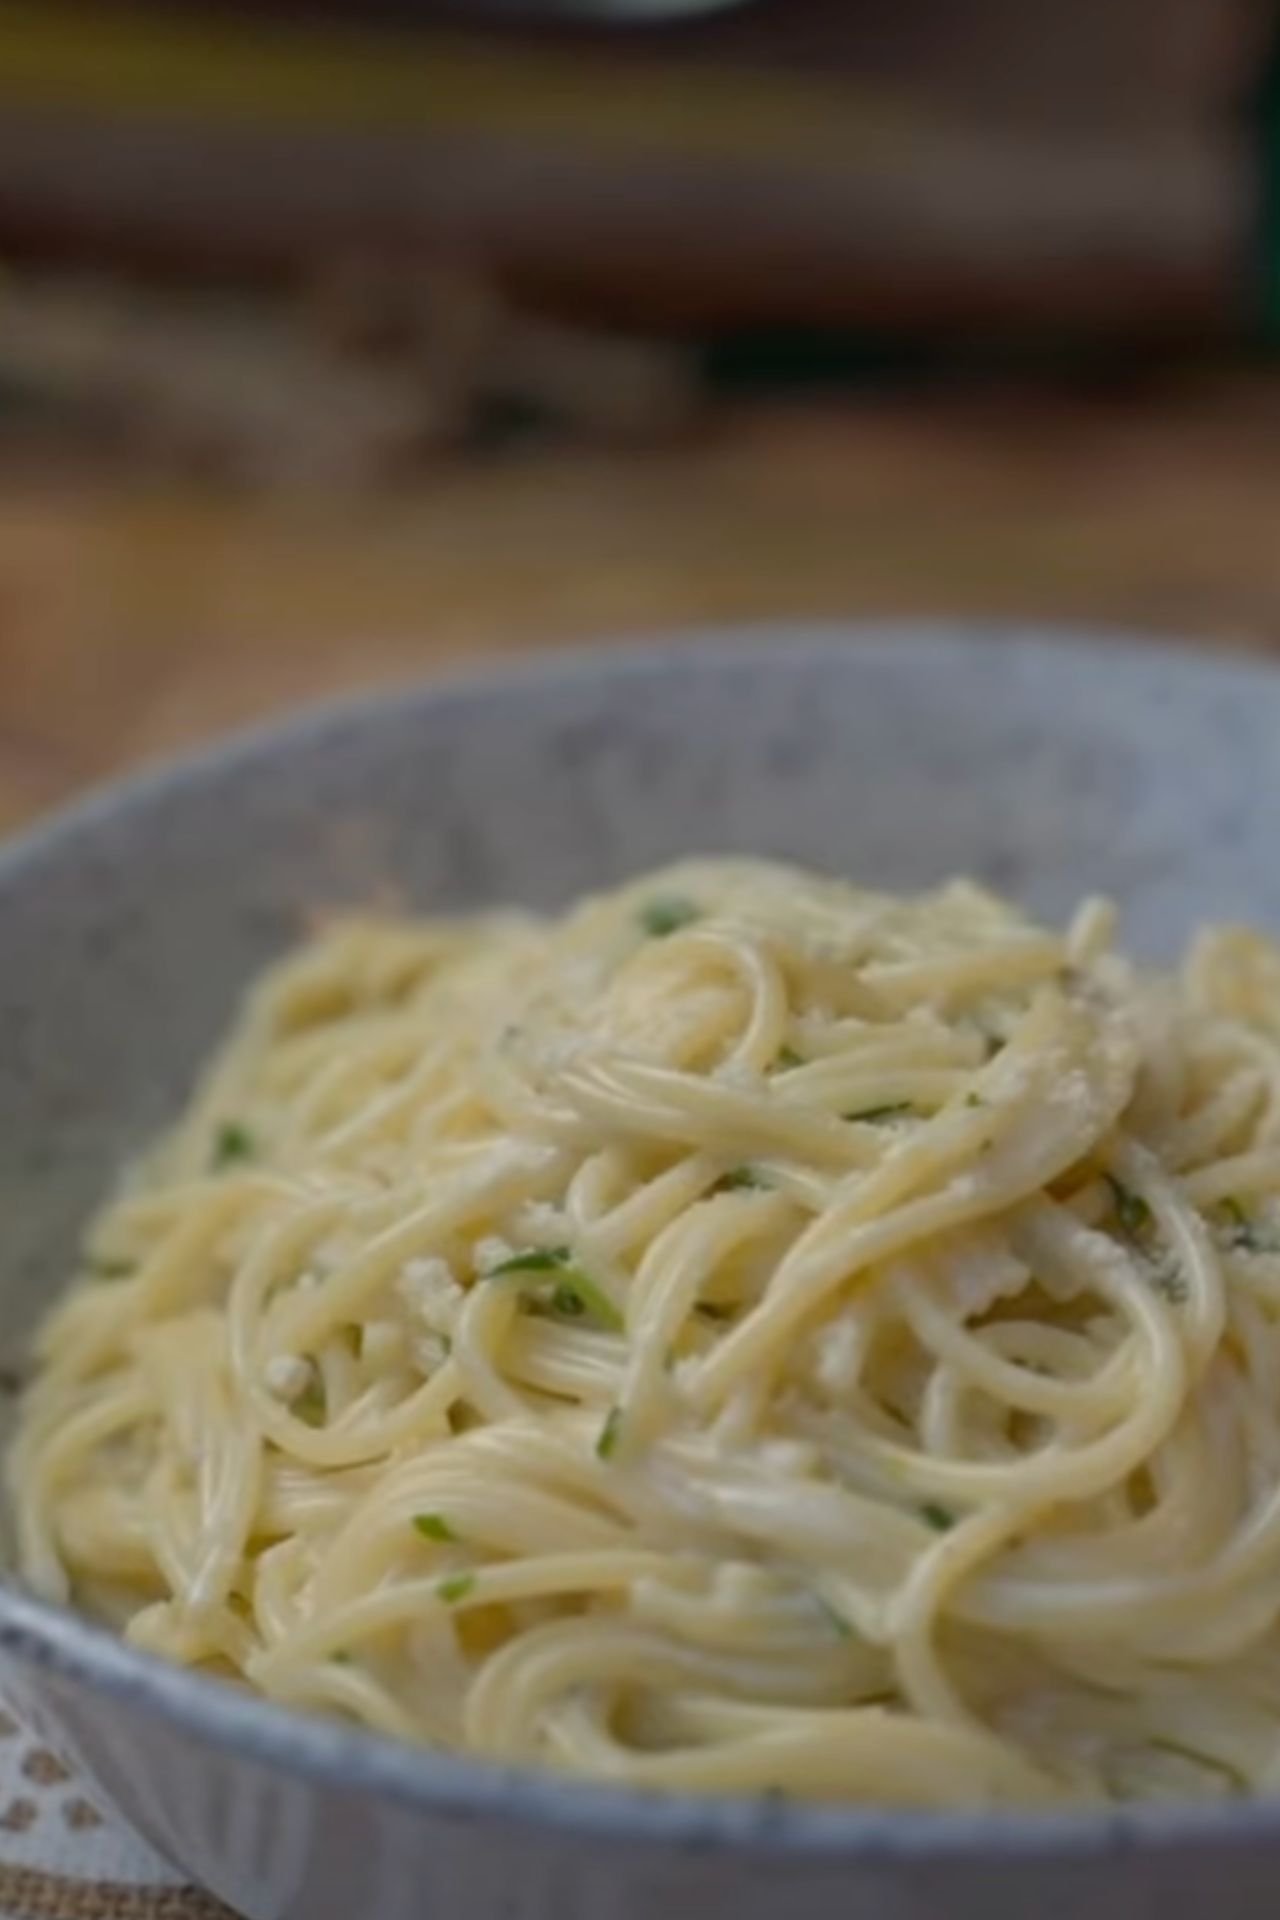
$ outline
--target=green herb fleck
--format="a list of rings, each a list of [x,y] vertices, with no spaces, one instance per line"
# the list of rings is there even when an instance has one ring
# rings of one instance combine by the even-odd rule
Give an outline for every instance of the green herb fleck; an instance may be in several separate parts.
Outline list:
[[[332,1653],[330,1657],[332,1663],[341,1666],[348,1666],[352,1664],[353,1656],[348,1650],[341,1649]]]
[[[696,1306],[695,1311],[701,1316],[709,1320],[719,1322],[727,1321],[733,1317],[734,1309],[731,1304],[709,1301],[699,1301]]]
[[[131,1277],[136,1271],[135,1263],[125,1260],[91,1257],[88,1262],[88,1270],[94,1278],[104,1281],[115,1281]]]
[[[1221,1203],[1221,1209],[1229,1228],[1229,1242],[1231,1246],[1255,1252],[1280,1252],[1280,1239],[1262,1223],[1248,1213],[1238,1200],[1229,1197]]]
[[[566,1270],[551,1295],[551,1304],[553,1311],[573,1317],[588,1315],[600,1326],[610,1331],[621,1332],[625,1325],[624,1318],[609,1296],[583,1272],[574,1267]]]
[[[1131,1238],[1139,1238],[1148,1231],[1152,1223],[1151,1208],[1143,1198],[1111,1175],[1104,1176],[1111,1191],[1118,1220],[1122,1231]]]
[[[1176,1260],[1169,1258],[1153,1266],[1151,1273],[1151,1286],[1174,1305],[1184,1304],[1189,1296],[1188,1283]]]
[[[916,1110],[911,1102],[894,1102],[847,1113],[844,1117],[847,1121],[877,1125],[915,1114]]]
[[[564,1247],[543,1249],[539,1248],[527,1249],[517,1253],[488,1270],[486,1277],[492,1278],[514,1273],[544,1273],[554,1271],[566,1265],[570,1258],[569,1248]]]
[[[562,1248],[530,1249],[516,1254],[490,1270],[486,1277],[491,1280],[524,1275],[542,1276],[554,1274],[559,1277],[544,1302],[552,1312],[570,1318],[589,1316],[609,1331],[622,1331],[625,1323],[622,1315],[607,1293],[583,1271],[572,1263],[570,1249]]]
[[[253,1159],[256,1152],[256,1144],[250,1131],[239,1122],[225,1122],[220,1126],[215,1137],[212,1156],[212,1164],[215,1170],[220,1170],[237,1163]]]
[[[444,1516],[436,1512],[425,1512],[414,1515],[412,1523],[416,1532],[426,1539],[436,1542],[455,1542],[459,1537]]]
[[[968,1108],[979,1108],[984,1107],[985,1103],[981,1096],[973,1091],[971,1091],[965,1094],[964,1105]]]
[[[921,1518],[935,1531],[944,1532],[950,1530],[955,1525],[955,1516],[949,1509],[939,1503],[927,1502],[920,1507]]]
[[[447,1604],[455,1604],[469,1595],[476,1585],[475,1574],[464,1573],[445,1577],[438,1582],[437,1589],[440,1598]]]
[[[667,937],[700,918],[700,910],[696,903],[685,896],[657,896],[640,908],[639,921],[645,933],[654,938]]]
[[[782,1071],[794,1069],[806,1064],[804,1058],[789,1045],[784,1045],[778,1052],[775,1062],[775,1070]]]
[[[613,1457],[620,1437],[622,1421],[621,1409],[615,1406],[611,1408],[603,1424],[596,1442],[595,1451],[600,1459],[607,1460]]]
[[[712,1189],[712,1193],[719,1193],[751,1189],[764,1190],[769,1188],[771,1183],[759,1170],[747,1165],[743,1165],[730,1170],[717,1181]]]

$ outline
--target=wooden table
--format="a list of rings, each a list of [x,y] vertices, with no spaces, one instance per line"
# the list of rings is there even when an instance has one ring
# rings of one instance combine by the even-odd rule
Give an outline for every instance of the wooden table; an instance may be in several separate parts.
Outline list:
[[[1203,637],[1217,643],[1280,647],[1280,385],[1245,377],[1192,383],[1138,402],[1006,395],[750,411],[683,447],[643,453],[559,451],[448,465],[410,491],[361,498],[239,497],[117,474],[80,477],[0,467],[0,828],[9,828],[85,784],[165,750],[308,698],[566,641],[757,618],[923,613],[1102,621]]]

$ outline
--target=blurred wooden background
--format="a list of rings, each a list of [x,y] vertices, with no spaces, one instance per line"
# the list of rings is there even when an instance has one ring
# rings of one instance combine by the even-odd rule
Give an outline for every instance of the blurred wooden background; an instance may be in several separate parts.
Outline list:
[[[1124,399],[998,394],[731,410],[690,443],[646,449],[567,448],[445,464],[431,481],[357,496],[243,493],[153,479],[0,468],[0,827],[7,828],[125,765],[308,698],[569,641],[731,620],[916,613],[1101,621],[1184,635],[1217,645],[1280,647],[1280,391],[1269,379],[1223,374]]]
[[[648,33],[483,20],[468,0],[277,0],[253,10],[214,1],[0,0],[0,832],[125,766],[307,699],[561,643],[719,622],[903,614],[1110,622],[1225,645],[1280,646],[1280,377],[1249,358],[1264,333],[1270,259],[1280,340],[1280,58],[1265,108],[1273,0],[1089,0],[1049,11],[1018,0],[778,0]],[[805,397],[805,347],[789,346],[785,379],[742,378],[735,331],[780,323],[845,328],[853,374]],[[935,356],[921,379],[879,365],[885,350]],[[1028,371],[1070,343],[1085,372]]]

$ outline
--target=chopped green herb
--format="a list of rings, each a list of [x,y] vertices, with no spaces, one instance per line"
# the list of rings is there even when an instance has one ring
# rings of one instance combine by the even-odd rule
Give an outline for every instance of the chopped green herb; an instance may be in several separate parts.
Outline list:
[[[566,1271],[552,1292],[551,1303],[553,1311],[573,1317],[588,1315],[602,1327],[611,1331],[622,1331],[625,1325],[624,1318],[608,1295],[584,1273],[574,1267]],[[567,1304],[572,1299],[573,1306]]]
[[[828,1602],[822,1594],[816,1592],[813,1598],[839,1638],[848,1639],[853,1637],[854,1629],[841,1613]]]
[[[322,1426],[326,1418],[326,1397],[323,1381],[315,1375],[311,1382],[291,1404],[290,1409],[295,1418],[307,1425],[314,1427]]]
[[[416,1532],[426,1539],[437,1542],[456,1542],[458,1536],[443,1515],[435,1512],[426,1512],[414,1515],[412,1523]]]
[[[1189,1293],[1188,1284],[1177,1261],[1170,1258],[1153,1265],[1151,1273],[1151,1286],[1174,1305],[1185,1304]]]
[[[781,1071],[791,1070],[806,1064],[802,1056],[788,1045],[784,1045],[778,1052],[775,1062],[775,1069]]]
[[[985,1103],[981,1096],[975,1092],[971,1091],[965,1094],[964,1105],[969,1108],[979,1108],[983,1107]]]
[[[490,1270],[485,1278],[496,1279],[524,1275],[558,1275],[557,1281],[545,1298],[545,1303],[553,1313],[572,1318],[588,1315],[609,1331],[621,1331],[625,1323],[621,1314],[607,1293],[583,1271],[572,1263],[569,1248],[529,1249],[516,1254]]]
[[[603,1460],[609,1459],[614,1455],[620,1436],[622,1420],[621,1409],[615,1406],[609,1412],[603,1424],[596,1442],[595,1451],[598,1457]]]
[[[342,1666],[348,1666],[352,1663],[353,1655],[347,1650],[341,1649],[331,1654],[330,1658],[332,1663]]]
[[[702,1301],[697,1303],[695,1310],[699,1315],[709,1320],[720,1322],[731,1319],[735,1311],[731,1304],[708,1301]]]
[[[955,1517],[950,1510],[938,1503],[929,1502],[922,1505],[920,1509],[921,1518],[935,1531],[944,1532],[952,1528],[955,1523]]]
[[[877,1125],[911,1115],[916,1111],[911,1102],[894,1102],[847,1113],[844,1117],[847,1121]]]
[[[768,1189],[771,1184],[763,1174],[751,1166],[743,1165],[730,1170],[715,1183],[712,1192],[717,1193],[748,1189]]]
[[[236,1163],[252,1159],[257,1151],[254,1138],[247,1128],[236,1122],[226,1122],[220,1126],[215,1137],[211,1163],[216,1171]]]
[[[1152,1213],[1147,1201],[1108,1173],[1104,1176],[1112,1194],[1116,1212],[1122,1231],[1131,1238],[1139,1238],[1148,1231],[1152,1223]]]
[[[1251,1217],[1237,1199],[1229,1198],[1221,1202],[1221,1209],[1230,1229],[1230,1246],[1256,1252],[1280,1252],[1280,1238],[1255,1218]]]
[[[1005,1044],[1004,1040],[992,1034],[988,1034],[984,1036],[987,1060],[994,1059],[1002,1050]]]
[[[520,1251],[488,1270],[487,1279],[514,1273],[542,1273],[554,1271],[566,1265],[571,1257],[567,1247],[551,1248],[533,1248]]]
[[[87,1268],[94,1278],[105,1281],[113,1281],[131,1277],[136,1271],[135,1263],[129,1261],[105,1258],[90,1257]]]
[[[464,1573],[445,1577],[438,1582],[437,1591],[441,1599],[448,1604],[453,1604],[467,1597],[475,1586],[475,1574]]]
[[[650,937],[661,938],[669,936],[700,918],[700,910],[696,903],[685,896],[658,896],[640,908],[639,917],[641,926]]]

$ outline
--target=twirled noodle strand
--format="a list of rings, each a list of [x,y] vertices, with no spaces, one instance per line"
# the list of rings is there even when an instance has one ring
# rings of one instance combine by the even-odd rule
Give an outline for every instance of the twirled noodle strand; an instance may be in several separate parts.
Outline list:
[[[392,1735],[659,1788],[761,1791],[933,1806],[1236,1794],[1280,1784],[1280,954],[1239,928],[1202,932],[1181,977],[1144,976],[1110,951],[1114,911],[1087,901],[1061,938],[966,882],[899,900],[772,864],[693,861],[583,904],[561,919],[337,923],[260,982],[180,1121],[91,1226],[79,1281],[45,1324],[10,1466],[26,1577],[54,1599],[73,1597],[154,1652]]]

